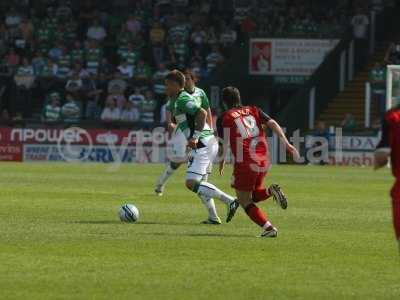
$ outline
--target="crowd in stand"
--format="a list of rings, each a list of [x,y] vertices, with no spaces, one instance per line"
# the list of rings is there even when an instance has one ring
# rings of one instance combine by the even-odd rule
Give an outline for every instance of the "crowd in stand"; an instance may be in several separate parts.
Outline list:
[[[38,10],[26,7],[22,9],[11,5],[5,9],[3,18],[4,22],[0,23],[0,52],[2,73],[13,77],[16,87],[15,100],[9,102],[6,108],[17,113],[15,118],[32,117],[32,112],[41,111],[41,118],[45,121],[52,122],[62,120],[68,122],[76,122],[82,119],[99,119],[105,122],[123,121],[132,122],[153,123],[161,118],[159,113],[165,101],[164,76],[173,68],[190,68],[200,80],[206,78],[223,62],[231,47],[237,40],[237,32],[232,21],[232,11],[221,16],[221,10],[211,12],[212,1],[195,1],[196,5],[190,5],[188,0],[160,1],[132,0],[128,10],[122,11],[109,3],[107,9],[102,9],[97,1],[83,1],[76,4],[61,0],[54,1]]]
[[[190,68],[199,80],[208,78],[218,66],[224,63],[238,43],[251,36],[329,36],[341,34],[351,24],[348,7],[329,4],[312,5],[312,1],[275,0],[271,1],[255,0],[217,1],[203,0],[126,0],[127,6],[118,7],[114,2],[88,0],[82,1],[50,0],[34,1],[24,0],[0,4],[3,20],[0,24],[0,71],[3,75],[12,77],[16,88],[14,93],[8,92],[8,102],[2,104],[0,118],[34,118],[40,116],[46,122],[64,121],[75,122],[85,119],[112,122],[118,121],[150,124],[162,120],[161,110],[166,101],[163,79],[171,68]],[[3,81],[2,86],[9,86],[9,81]],[[0,88],[0,98],[4,91]]]

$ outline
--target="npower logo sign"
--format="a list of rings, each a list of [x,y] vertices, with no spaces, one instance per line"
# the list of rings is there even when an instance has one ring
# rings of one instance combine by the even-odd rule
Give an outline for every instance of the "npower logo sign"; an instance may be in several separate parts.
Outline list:
[[[49,143],[58,143],[62,139],[69,143],[80,143],[85,141],[83,137],[87,136],[80,130],[75,130],[70,128],[66,130],[62,129],[32,129],[29,128],[25,129],[12,129],[11,131],[10,138],[11,142],[18,142]]]

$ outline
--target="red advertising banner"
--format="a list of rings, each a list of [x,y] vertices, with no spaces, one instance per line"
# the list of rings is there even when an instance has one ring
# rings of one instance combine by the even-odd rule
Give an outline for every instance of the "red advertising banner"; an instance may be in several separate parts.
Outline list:
[[[19,143],[11,144],[0,143],[0,161],[22,161],[22,157],[23,151],[22,144]]]
[[[91,129],[73,128],[64,129],[44,128],[35,129],[31,128],[0,128],[0,145],[7,144],[21,143],[24,144],[52,144],[65,143],[81,145],[105,145],[109,144],[116,145],[126,144],[135,146],[134,145],[139,142],[144,145],[151,145],[153,142],[161,145],[165,144],[166,138],[166,133],[164,129],[160,128],[151,132],[147,131],[135,130],[136,131],[124,130]]]

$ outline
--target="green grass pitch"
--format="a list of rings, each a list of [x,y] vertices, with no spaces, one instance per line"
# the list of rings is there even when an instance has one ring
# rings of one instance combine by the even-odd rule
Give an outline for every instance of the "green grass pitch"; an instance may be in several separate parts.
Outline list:
[[[240,299],[400,299],[400,259],[392,228],[390,202],[388,191],[393,181],[388,169],[377,173],[365,168],[290,166],[274,166],[267,181],[280,183],[289,198],[289,207],[287,211],[280,210],[272,201],[261,204],[280,231],[278,239],[263,239],[255,237],[261,232],[240,209],[232,223],[213,227],[198,224],[206,217],[205,210],[198,199],[183,187],[184,167],[173,177],[162,199],[153,195],[153,184],[164,166],[158,165],[124,165],[118,170],[111,170],[110,165],[90,164],[23,164],[1,163],[0,171],[0,299]],[[139,224],[122,224],[117,217],[117,211],[122,203],[134,203],[140,210],[141,216]],[[229,169],[222,178],[215,173],[210,180],[231,194]],[[218,203],[219,215],[225,217],[225,208]]]

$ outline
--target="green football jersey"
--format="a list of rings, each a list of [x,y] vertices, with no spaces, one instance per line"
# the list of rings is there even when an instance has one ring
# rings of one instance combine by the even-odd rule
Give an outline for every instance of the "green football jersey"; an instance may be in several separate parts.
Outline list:
[[[189,94],[195,98],[198,103],[200,103],[201,108],[205,109],[203,110],[208,110],[210,107],[209,100],[206,94],[203,89],[196,87],[192,93],[185,91]],[[167,103],[166,110],[171,112],[172,110],[172,105],[170,100],[169,99]]]
[[[187,92],[199,101],[202,109],[208,110],[210,107],[209,100],[206,94],[203,89],[196,87],[195,87],[193,92]]]
[[[195,118],[196,114],[202,106],[200,99],[194,97],[187,92],[182,90],[175,99],[169,99],[169,108],[173,117],[175,118],[177,124],[176,131],[180,131],[184,134],[187,139],[191,138],[195,130]],[[200,139],[202,139],[213,136],[213,132],[211,128],[206,123],[201,134]]]

